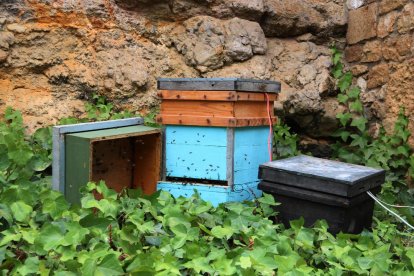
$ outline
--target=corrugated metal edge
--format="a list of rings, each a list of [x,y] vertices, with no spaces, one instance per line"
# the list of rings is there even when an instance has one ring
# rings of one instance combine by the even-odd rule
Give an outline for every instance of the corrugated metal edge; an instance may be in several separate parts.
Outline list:
[[[98,122],[85,123],[68,125],[54,126],[52,136],[53,142],[52,157],[53,155],[52,166],[52,188],[63,193],[64,193],[65,189],[65,169],[63,165],[65,162],[65,134],[77,132],[91,131],[93,130],[104,129],[128,126],[136,125],[140,125],[144,123],[144,119],[140,117],[131,118]]]

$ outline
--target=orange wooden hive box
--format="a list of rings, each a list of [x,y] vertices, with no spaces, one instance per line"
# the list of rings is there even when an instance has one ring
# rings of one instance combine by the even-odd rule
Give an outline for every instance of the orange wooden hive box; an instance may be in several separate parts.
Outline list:
[[[273,81],[254,80],[234,78],[214,78],[210,79],[202,78],[196,78],[178,79],[171,78],[167,79],[158,79],[158,87],[159,91],[158,95],[161,99],[161,109],[157,121],[165,125],[184,125],[207,126],[232,127],[260,126],[269,125],[269,122],[275,123],[273,107],[274,102],[277,98],[277,93],[280,92],[280,83]]]

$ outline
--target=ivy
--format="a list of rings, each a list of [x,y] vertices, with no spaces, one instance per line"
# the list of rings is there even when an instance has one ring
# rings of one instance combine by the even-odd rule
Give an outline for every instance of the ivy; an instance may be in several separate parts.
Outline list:
[[[406,205],[414,205],[414,201],[412,198],[413,190],[412,177],[414,174],[414,154],[408,143],[411,133],[408,129],[408,120],[405,109],[401,107],[397,119],[395,123],[393,132],[387,134],[382,126],[379,129],[378,137],[372,137],[369,132],[369,122],[365,116],[364,109],[360,96],[361,92],[359,88],[353,85],[353,79],[352,74],[348,71],[344,71],[344,67],[341,62],[342,53],[335,48],[332,48],[332,75],[337,81],[339,92],[337,96],[338,102],[345,107],[345,112],[337,114],[340,127],[333,135],[337,140],[333,147],[335,155],[334,157],[347,162],[385,169],[387,172],[387,182],[382,192],[383,196],[390,202]],[[400,211],[414,224],[414,212],[409,209],[401,209]]]
[[[273,127],[273,140],[274,154],[273,159],[280,159],[289,157],[294,156],[300,154],[300,152],[297,147],[299,139],[298,135],[291,132],[291,128],[287,125],[282,122],[283,121],[278,121]]]
[[[29,275],[39,273],[46,275],[121,275],[129,274],[186,275],[208,274],[213,275],[261,275],[288,274],[309,275],[342,274],[383,274],[412,273],[414,269],[414,249],[406,244],[413,242],[412,237],[402,232],[394,225],[377,220],[372,232],[365,231],[360,235],[339,234],[335,237],[327,231],[328,225],[323,221],[316,222],[313,228],[305,228],[303,219],[292,221],[290,229],[274,222],[275,211],[273,207],[277,205],[272,196],[266,195],[252,202],[237,202],[227,203],[214,207],[196,194],[189,198],[173,198],[168,192],[160,191],[153,195],[144,197],[137,190],[125,190],[119,194],[107,188],[104,182],[87,184],[83,192],[81,208],[69,205],[58,192],[52,191],[46,183],[36,182],[9,186],[0,191],[0,202],[6,202],[0,217],[8,221],[0,232],[0,270],[5,274]],[[63,206],[57,210],[46,199],[59,201]],[[93,196],[99,192],[103,197],[99,201]]]

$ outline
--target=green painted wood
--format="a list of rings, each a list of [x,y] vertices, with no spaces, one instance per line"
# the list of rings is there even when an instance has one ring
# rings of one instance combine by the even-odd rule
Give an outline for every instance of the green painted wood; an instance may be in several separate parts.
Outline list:
[[[79,189],[83,186],[89,181],[90,163],[90,140],[86,138],[79,137],[75,135],[67,135],[66,139],[65,168],[66,172],[65,177],[65,196],[68,201],[75,204],[80,204],[80,196]]]
[[[137,133],[144,132],[143,133],[152,131],[159,130],[158,128],[149,127],[140,125],[138,126],[132,126],[116,128],[102,130],[90,131],[78,133],[71,134],[66,136],[74,136],[82,138],[95,139],[106,138],[106,137],[122,135],[132,135]]]

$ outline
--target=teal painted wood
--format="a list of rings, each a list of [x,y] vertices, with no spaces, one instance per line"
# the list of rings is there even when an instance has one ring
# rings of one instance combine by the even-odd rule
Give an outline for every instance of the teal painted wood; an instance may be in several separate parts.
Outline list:
[[[261,196],[262,192],[257,189],[257,182],[240,185],[236,185],[234,190],[228,187],[222,186],[217,186],[198,184],[189,184],[174,182],[160,181],[158,185],[157,189],[167,191],[177,198],[181,196],[185,197],[189,197],[193,195],[197,191],[202,199],[211,202],[213,206],[217,206],[221,203],[233,201],[238,201],[253,200]]]
[[[254,182],[258,182],[258,171],[259,165],[269,161],[268,144],[267,146],[269,132],[269,128],[265,126],[257,127],[236,128],[234,141],[235,145],[234,150],[234,185]]]
[[[258,187],[258,183],[257,181],[255,182],[247,183],[239,185],[235,185],[234,187],[234,191],[230,192],[229,194],[228,201],[237,201],[254,200],[254,199],[259,197],[262,195],[262,191],[257,188]]]
[[[224,202],[250,200],[260,196],[261,192],[257,187],[259,182],[258,175],[259,165],[268,161],[269,156],[268,149],[268,140],[269,130],[268,126],[234,128],[179,126],[172,126],[168,125],[165,130],[166,136],[166,176],[201,179],[224,180],[229,181],[228,186],[217,186],[201,184],[191,184],[163,181],[158,183],[158,189],[167,190],[175,196],[190,196],[194,193],[194,189],[198,190],[202,198],[212,202],[214,206]]]
[[[176,182],[166,182],[162,181],[158,183],[157,188],[158,190],[162,190],[170,192],[176,198],[181,196],[186,197],[191,197],[195,192],[196,189],[203,200],[209,201],[215,206],[221,203],[229,201],[229,194],[230,188],[223,186],[217,186],[197,184],[188,184]]]
[[[244,184],[247,183],[252,182],[254,181],[259,182],[258,175],[258,168],[248,168],[250,169],[246,169],[238,170],[234,171],[234,185]]]
[[[222,127],[211,127],[191,126],[187,126],[167,125],[165,128],[165,134],[166,144],[178,144],[193,145],[216,146],[221,146],[225,147],[227,145],[226,136],[226,128]]]
[[[269,127],[267,126],[260,126],[256,127],[250,127],[234,128],[235,130],[235,147],[244,146],[246,146],[267,145],[269,132]]]
[[[258,170],[259,165],[269,161],[269,157],[268,148],[266,144],[261,146],[249,146],[235,147],[234,158],[234,171],[240,170],[254,168]]]
[[[165,151],[166,177],[194,178],[201,179],[219,180],[226,181],[226,156],[227,134],[226,128],[214,127],[173,126],[166,126],[165,130],[166,140]]]
[[[166,144],[166,175],[170,177],[197,178],[197,179],[226,180],[226,147],[219,146],[185,145],[178,145]]]

